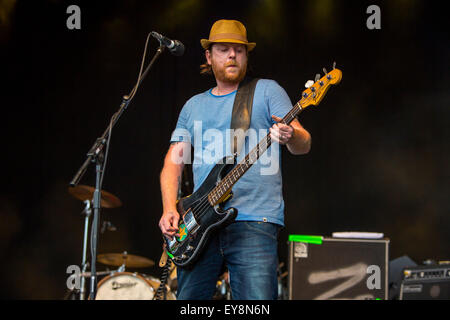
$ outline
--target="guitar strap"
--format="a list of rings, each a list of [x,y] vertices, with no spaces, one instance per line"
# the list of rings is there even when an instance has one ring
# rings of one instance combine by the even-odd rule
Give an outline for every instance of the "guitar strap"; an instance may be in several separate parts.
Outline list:
[[[250,125],[253,104],[254,92],[259,78],[251,79],[246,79],[241,82],[238,88],[234,102],[230,127],[231,131],[231,135],[230,139],[231,145],[231,153],[238,155],[240,152],[244,143],[246,133]]]

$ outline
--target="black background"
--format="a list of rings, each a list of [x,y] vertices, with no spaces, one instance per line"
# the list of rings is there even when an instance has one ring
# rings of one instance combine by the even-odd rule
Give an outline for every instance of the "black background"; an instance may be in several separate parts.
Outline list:
[[[113,113],[117,111],[123,95],[130,92],[136,81],[147,35],[152,29],[184,43],[187,52],[180,58],[165,52],[142,84],[134,100],[113,131],[103,188],[122,199],[123,207],[102,210],[101,220],[111,221],[119,230],[100,235],[98,253],[127,252],[158,261],[161,253],[161,236],[157,225],[162,211],[159,184],[159,175],[169,139],[182,106],[188,98],[215,85],[212,78],[199,75],[199,65],[205,62],[199,40],[208,36],[211,25],[218,19],[238,19],[246,25],[249,40],[258,44],[250,56],[251,73],[255,76],[274,79],[285,88],[293,103],[300,99],[304,83],[336,61],[343,74],[343,82],[331,89],[319,107],[306,110],[300,117],[300,122],[312,134],[312,151],[306,156],[293,156],[283,150],[283,173],[286,208],[286,227],[280,234],[280,260],[286,263],[288,234],[330,235],[335,231],[363,231],[382,232],[391,239],[390,258],[407,255],[419,263],[426,259],[444,260],[449,259],[449,109],[449,22],[442,5],[436,1],[318,1],[195,1],[18,1],[0,1],[1,86],[3,166],[0,201],[0,252],[3,271],[0,297],[10,299],[61,299],[66,291],[67,266],[81,263],[83,227],[82,202],[68,195],[68,183],[84,161],[86,152],[105,129]],[[75,3],[81,7],[81,30],[68,30],[66,7]],[[366,7],[375,3],[381,7],[381,30],[368,30]],[[91,166],[80,184],[94,185],[94,172]],[[159,277],[160,268],[154,267],[136,270]],[[152,38],[147,55],[147,62],[157,48],[157,41]]]

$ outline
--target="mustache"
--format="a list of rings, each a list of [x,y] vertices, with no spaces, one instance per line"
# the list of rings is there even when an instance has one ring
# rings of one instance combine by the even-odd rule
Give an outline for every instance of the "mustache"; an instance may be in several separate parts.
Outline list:
[[[226,67],[232,66],[236,66],[239,67],[239,64],[235,61],[230,61],[226,63],[225,66]]]

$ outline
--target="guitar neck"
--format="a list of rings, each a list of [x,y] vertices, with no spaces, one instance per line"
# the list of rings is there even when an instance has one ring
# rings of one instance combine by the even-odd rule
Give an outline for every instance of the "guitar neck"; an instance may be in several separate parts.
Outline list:
[[[226,175],[208,195],[208,199],[211,205],[214,205],[219,203],[230,193],[233,186],[250,168],[270,146],[272,142],[272,140],[269,133]],[[299,101],[285,116],[280,123],[287,124],[292,122],[295,118],[303,109]]]

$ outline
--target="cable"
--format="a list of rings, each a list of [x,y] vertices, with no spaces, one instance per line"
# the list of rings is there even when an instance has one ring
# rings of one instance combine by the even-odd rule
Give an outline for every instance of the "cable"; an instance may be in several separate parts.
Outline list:
[[[168,259],[165,265],[160,278],[160,284],[154,296],[153,300],[165,300],[166,296],[166,285],[172,261]]]
[[[100,200],[101,198],[101,192],[104,178],[105,174],[107,160],[109,152],[109,148],[111,139],[113,125],[120,111],[119,111],[112,115],[110,122],[108,138],[106,144],[106,148],[103,161],[99,186]],[[147,37],[145,45],[139,73],[136,85],[134,87],[131,92],[129,97],[127,99],[128,104],[133,98],[139,86],[141,80],[143,67],[144,66],[147,49],[148,43],[151,33],[149,33]],[[92,240],[96,231],[93,227],[91,231],[90,243],[91,259],[94,254],[94,249],[92,244],[93,242]],[[98,224],[96,227],[98,228]]]
[[[144,51],[139,72],[137,81],[128,98],[128,104],[133,99],[136,92],[139,86],[140,80],[141,82],[142,73],[145,61],[148,43],[151,33],[149,33],[147,37],[144,49]],[[117,118],[119,112],[116,112],[112,117],[110,122],[108,140],[106,144],[106,148],[104,160],[100,182],[100,191],[102,185],[105,171],[108,154],[111,136],[112,134],[112,128],[116,118]]]

